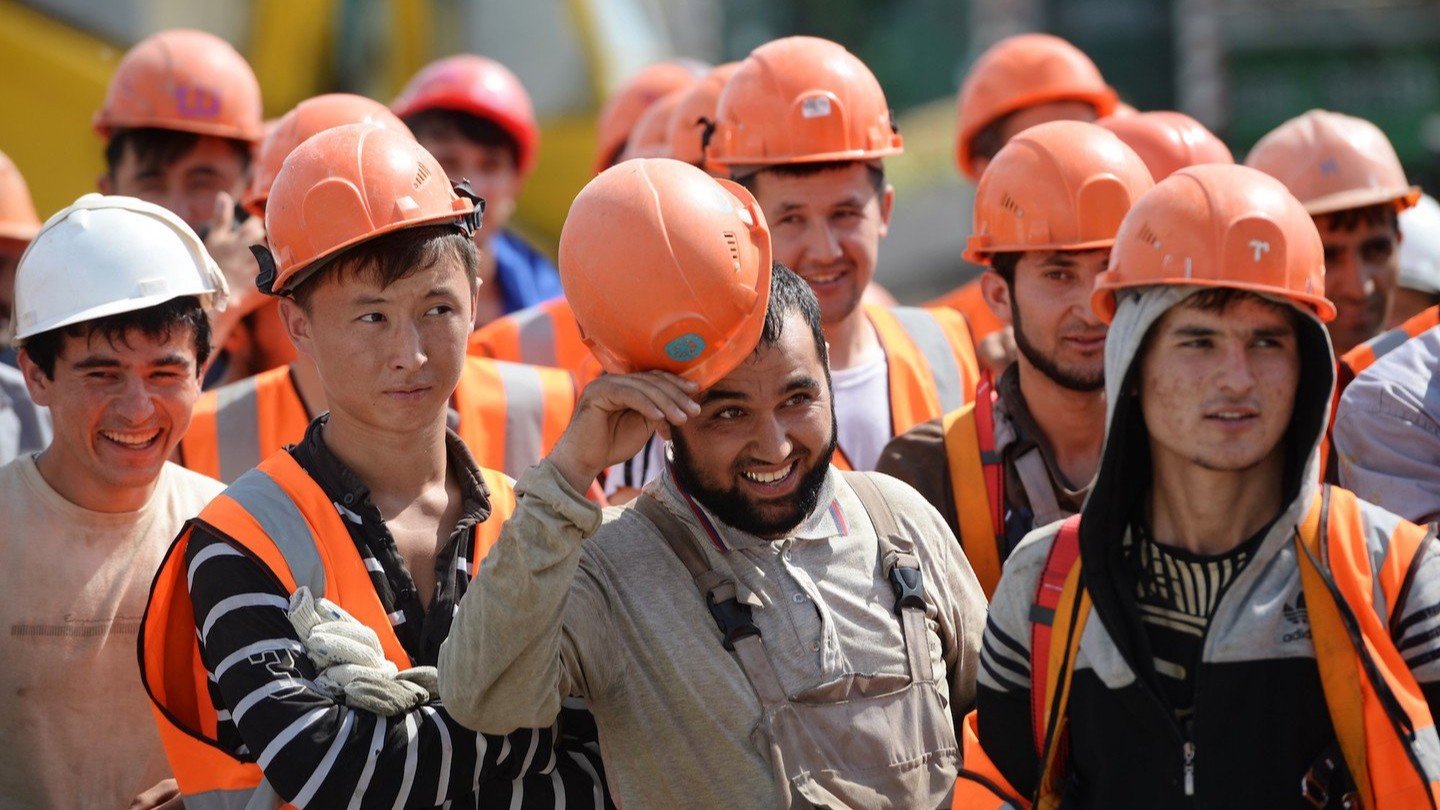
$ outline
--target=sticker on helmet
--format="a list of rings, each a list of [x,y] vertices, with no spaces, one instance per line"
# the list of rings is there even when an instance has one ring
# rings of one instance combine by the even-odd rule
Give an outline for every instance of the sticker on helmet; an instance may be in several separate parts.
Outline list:
[[[811,118],[828,116],[832,113],[830,97],[821,95],[804,99],[802,103],[802,117],[807,119]]]
[[[668,342],[664,348],[666,355],[676,362],[689,362],[700,356],[706,347],[706,341],[696,333],[686,333]]]

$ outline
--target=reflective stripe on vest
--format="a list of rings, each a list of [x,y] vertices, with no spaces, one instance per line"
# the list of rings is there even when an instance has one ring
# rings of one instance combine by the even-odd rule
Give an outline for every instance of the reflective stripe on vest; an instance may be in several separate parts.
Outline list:
[[[887,357],[892,435],[898,435],[919,423],[930,420],[973,400],[974,390],[980,379],[978,361],[963,318],[953,311],[867,305],[865,310]]]
[[[1339,370],[1337,376],[1337,387],[1334,403],[1338,405],[1339,398],[1345,388],[1357,376],[1384,356],[1409,340],[1440,324],[1440,305],[1422,311],[1401,324],[1376,336],[1345,353],[1339,360]]]
[[[308,522],[293,498],[265,471],[257,468],[243,474],[223,493],[239,504],[258,523],[260,528],[280,551],[295,587],[308,586],[317,599],[326,594],[326,577],[324,565],[320,558],[319,547]]]
[[[907,307],[897,307],[890,310],[925,359],[929,367],[942,413],[957,409],[971,398],[965,394],[963,374],[950,341],[932,314],[922,309]]]
[[[538,461],[544,454],[544,424],[547,405],[538,372],[535,367],[516,364],[498,364],[506,402],[504,472],[515,477]]]
[[[481,467],[502,470],[515,478],[539,462],[558,440],[573,413],[576,396],[574,380],[568,371],[470,356],[466,361],[453,400],[459,420],[456,430]]]
[[[195,794],[183,795],[183,802],[186,810],[251,810],[255,808],[279,808],[285,803],[264,780],[255,789],[235,790],[216,790]]]
[[[519,360],[528,363],[550,366],[560,366],[556,345],[555,327],[551,310],[543,305],[524,310],[514,315],[518,332]]]
[[[226,482],[235,481],[261,461],[258,394],[257,380],[253,376],[216,390],[216,445],[218,449],[219,479]]]
[[[310,418],[295,386],[290,367],[282,366],[205,393],[195,405],[190,426],[180,444],[180,460],[188,469],[230,483],[272,453],[287,445],[301,441]]]

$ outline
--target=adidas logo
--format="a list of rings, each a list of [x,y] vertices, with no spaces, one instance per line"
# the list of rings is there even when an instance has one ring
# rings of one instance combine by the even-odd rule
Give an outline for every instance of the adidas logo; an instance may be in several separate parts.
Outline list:
[[[1282,636],[1282,642],[1287,643],[1311,639],[1311,633],[1308,620],[1308,611],[1306,605],[1304,591],[1298,592],[1294,601],[1285,603],[1283,607],[1283,615],[1290,624],[1296,625],[1297,629]]]

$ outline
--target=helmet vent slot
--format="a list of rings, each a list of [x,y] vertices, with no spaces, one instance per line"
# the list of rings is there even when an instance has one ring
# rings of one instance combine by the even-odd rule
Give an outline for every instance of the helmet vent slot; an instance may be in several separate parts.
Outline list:
[[[417,163],[417,171],[415,177],[413,188],[418,188],[424,184],[430,177],[430,170],[422,163]]]
[[[1141,241],[1156,249],[1160,248],[1160,241],[1148,224],[1142,225],[1138,236]]]
[[[728,248],[735,267],[738,270],[740,266],[740,259],[739,240],[737,234],[733,231],[728,231],[721,232]]]
[[[1008,192],[1003,195],[1001,202],[1001,206],[1006,210],[1012,212],[1016,217],[1024,217],[1024,210]]]

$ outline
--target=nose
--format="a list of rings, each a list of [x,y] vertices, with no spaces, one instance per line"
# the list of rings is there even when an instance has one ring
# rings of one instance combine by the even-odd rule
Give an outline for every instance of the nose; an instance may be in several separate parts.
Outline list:
[[[157,409],[145,382],[137,374],[125,377],[124,386],[112,402],[112,411],[130,425],[139,425],[148,421]]]
[[[840,259],[843,255],[840,241],[836,234],[834,229],[827,220],[822,219],[808,230],[805,246],[807,257],[816,262],[829,263]]]
[[[1367,272],[1363,262],[1359,261],[1353,249],[1345,248],[1327,256],[1325,280],[1327,296],[1334,300],[1363,300],[1374,292],[1374,280],[1371,273]]]
[[[423,366],[428,359],[421,330],[415,321],[406,321],[401,323],[391,332],[390,363],[393,370],[408,372],[413,371]]]
[[[750,455],[758,461],[768,464],[780,464],[793,453],[795,445],[790,436],[787,423],[774,415],[762,420],[756,427],[749,450]]]
[[[1252,361],[1244,344],[1238,341],[1228,346],[1222,358],[1218,373],[1217,382],[1222,391],[1229,395],[1236,396],[1250,393],[1255,388],[1256,378],[1252,367]]]

